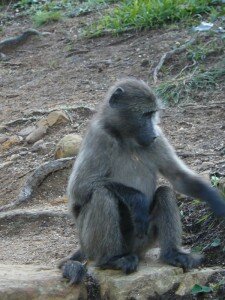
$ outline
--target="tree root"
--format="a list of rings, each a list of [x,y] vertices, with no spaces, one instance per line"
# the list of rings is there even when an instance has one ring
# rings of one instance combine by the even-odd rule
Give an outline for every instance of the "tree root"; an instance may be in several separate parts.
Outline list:
[[[9,224],[7,223],[10,222],[21,219],[28,221],[41,219],[48,218],[55,218],[53,217],[62,218],[68,218],[68,213],[67,211],[57,210],[35,210],[33,209],[29,210],[17,209],[15,210],[6,212],[2,212],[0,215],[0,223],[1,225],[5,224]]]
[[[177,48],[169,51],[165,53],[164,53],[159,62],[155,68],[153,72],[153,77],[154,83],[157,83],[158,79],[158,74],[165,62],[169,60],[174,54],[179,54],[185,51],[188,47],[196,42],[198,35],[194,35],[189,41]]]
[[[71,167],[73,163],[74,157],[70,157],[72,158],[64,158],[48,162],[45,163],[38,167],[33,173],[26,181],[19,194],[18,198],[11,203],[0,207],[0,212],[5,211],[18,206],[26,202],[31,199],[33,193],[48,175],[52,173],[62,169]]]
[[[43,36],[51,34],[52,33],[46,32],[41,32],[34,29],[28,29],[21,34],[14,37],[7,38],[1,41],[0,42],[0,58],[4,60],[6,59],[5,52],[8,52],[13,50],[19,46],[24,44],[31,36]]]

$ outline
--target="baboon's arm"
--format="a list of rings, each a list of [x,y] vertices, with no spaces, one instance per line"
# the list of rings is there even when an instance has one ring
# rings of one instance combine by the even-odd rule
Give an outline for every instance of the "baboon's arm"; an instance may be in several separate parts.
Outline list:
[[[175,151],[164,136],[162,136],[155,141],[154,157],[158,168],[159,172],[168,179],[176,190],[191,197],[200,199],[208,203],[216,215],[221,216],[225,216],[225,200],[221,196],[218,191],[207,183],[202,178],[187,167],[180,158],[176,155]]]

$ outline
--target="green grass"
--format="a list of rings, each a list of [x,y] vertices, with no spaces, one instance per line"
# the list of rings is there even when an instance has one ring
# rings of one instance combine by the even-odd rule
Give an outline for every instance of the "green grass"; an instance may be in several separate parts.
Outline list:
[[[214,88],[220,82],[225,81],[225,60],[222,60],[219,65],[210,68],[209,70],[205,71],[198,70],[182,77],[178,77],[171,81],[167,81],[160,84],[156,87],[156,91],[159,96],[167,103],[172,104],[176,104],[185,99],[187,100],[193,97],[193,94],[201,90],[208,90]]]
[[[37,11],[33,18],[32,18],[35,25],[40,26],[44,24],[45,24],[58,21],[62,18],[62,14],[58,11],[49,11],[51,12],[43,11]]]
[[[70,15],[76,16],[88,13],[89,12],[100,9],[105,8],[109,3],[119,2],[115,0],[88,0],[84,1],[72,0],[44,0],[40,1],[36,0],[18,0],[13,6],[16,10],[24,13],[31,16],[33,21],[35,25],[40,26],[47,23],[60,20],[63,16],[72,16]]]
[[[222,5],[222,1],[204,0],[134,0],[123,0],[121,4],[116,6],[109,14],[102,17],[98,22],[94,24],[86,30],[86,34],[95,36],[100,35],[106,31],[118,33],[131,29],[135,29],[154,28],[159,27],[165,24],[172,23],[182,20],[187,20],[194,17],[199,16],[202,14],[209,14],[213,11],[214,16],[225,13],[225,9]],[[218,6],[214,7],[218,1]]]

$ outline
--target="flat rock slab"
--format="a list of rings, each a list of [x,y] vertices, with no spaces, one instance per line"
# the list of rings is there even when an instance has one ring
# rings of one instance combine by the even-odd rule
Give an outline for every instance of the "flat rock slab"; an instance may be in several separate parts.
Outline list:
[[[0,264],[0,299],[3,300],[31,300],[29,299],[51,300],[55,299],[58,300],[62,299],[71,300],[77,299],[82,294],[81,287],[69,286],[67,282],[63,280],[60,272],[56,269],[52,269],[44,266],[30,265],[6,265]]]
[[[89,268],[90,273],[100,283],[93,289],[99,289],[97,299],[93,296],[87,296],[90,292],[90,288],[87,282],[78,286],[72,286],[62,279],[60,271],[56,269],[49,268],[44,266],[30,265],[0,265],[0,300],[27,300],[34,299],[45,300],[54,299],[58,300],[63,299],[67,300],[86,299],[96,300],[105,299],[121,300],[126,299],[139,300],[143,300],[157,295],[161,295],[170,290],[176,285],[176,294],[181,296],[188,293],[195,283],[205,284],[209,276],[216,272],[225,271],[224,269],[218,267],[214,268],[197,269],[187,273],[183,273],[182,269],[166,265],[160,264],[156,262],[146,262],[141,264],[138,272],[125,276],[119,271],[114,271],[110,270],[102,271],[92,267]]]

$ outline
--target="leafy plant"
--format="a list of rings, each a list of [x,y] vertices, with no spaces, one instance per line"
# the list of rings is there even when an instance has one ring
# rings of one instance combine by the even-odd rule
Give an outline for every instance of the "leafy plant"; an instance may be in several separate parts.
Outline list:
[[[212,176],[211,177],[211,183],[213,187],[217,187],[219,183],[220,180],[219,177],[218,177],[214,175]]]
[[[191,294],[194,295],[196,295],[200,293],[209,293],[213,291],[214,290],[210,287],[201,285],[195,284],[191,290]]]

